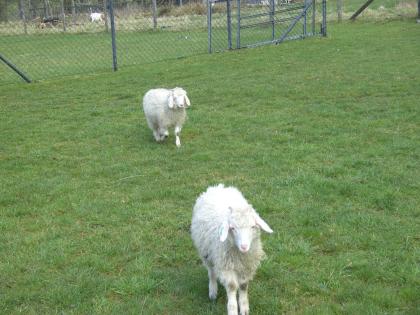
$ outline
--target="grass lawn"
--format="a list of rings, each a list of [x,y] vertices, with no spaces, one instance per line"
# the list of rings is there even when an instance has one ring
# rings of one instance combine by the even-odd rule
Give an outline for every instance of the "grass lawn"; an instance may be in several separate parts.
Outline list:
[[[74,77],[31,84],[18,83],[0,86],[0,310],[7,314],[226,314],[226,295],[221,289],[216,304],[207,298],[207,274],[200,262],[189,235],[192,207],[197,197],[208,185],[220,183],[237,186],[276,232],[262,237],[267,256],[250,287],[251,314],[420,314],[420,76],[420,27],[413,20],[403,21],[329,25],[329,37],[287,42],[279,46],[270,46],[125,68],[119,72]],[[188,91],[192,104],[181,138],[183,145],[177,150],[172,136],[163,144],[155,143],[140,108],[140,98],[148,89],[157,86],[182,86]]]

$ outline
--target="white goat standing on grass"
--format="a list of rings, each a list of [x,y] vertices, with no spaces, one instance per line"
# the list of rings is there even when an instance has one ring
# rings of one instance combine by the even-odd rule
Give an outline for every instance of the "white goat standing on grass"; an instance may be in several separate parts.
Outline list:
[[[101,22],[103,21],[103,17],[102,13],[95,12],[91,12],[90,15],[91,22]]]
[[[149,90],[143,97],[143,108],[148,125],[153,132],[155,140],[159,142],[164,140],[169,135],[168,128],[171,127],[175,127],[174,131],[176,138],[176,146],[181,147],[180,136],[182,126],[186,119],[186,108],[191,105],[186,91],[181,88],[177,87],[173,89],[165,89],[161,88]]]
[[[208,268],[209,284],[209,296],[212,301],[217,297],[217,279],[222,283],[226,290],[228,300],[227,305],[228,315],[238,315],[237,292],[239,288],[239,309],[241,315],[249,315],[248,283],[253,277],[264,255],[260,238],[260,229],[268,233],[273,232],[266,222],[262,219],[246,200],[238,189],[221,185],[208,188],[206,192],[200,195],[194,206],[191,228],[191,235],[194,243],[204,264]]]

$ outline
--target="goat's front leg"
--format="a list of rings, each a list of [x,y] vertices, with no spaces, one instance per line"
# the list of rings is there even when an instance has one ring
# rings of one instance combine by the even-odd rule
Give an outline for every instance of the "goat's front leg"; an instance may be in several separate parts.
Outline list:
[[[245,284],[241,284],[239,288],[239,304],[240,314],[243,315],[249,315],[249,309],[248,290],[248,283],[243,283]]]
[[[179,147],[181,146],[180,138],[179,136],[181,131],[181,127],[180,126],[176,126],[175,129],[176,142],[176,146]]]
[[[228,299],[227,305],[228,315],[238,315],[238,309],[237,296],[238,284],[234,281],[229,281],[226,286],[227,297]]]
[[[157,142],[161,141],[161,139],[160,135],[159,130],[153,130],[153,134],[155,139]]]

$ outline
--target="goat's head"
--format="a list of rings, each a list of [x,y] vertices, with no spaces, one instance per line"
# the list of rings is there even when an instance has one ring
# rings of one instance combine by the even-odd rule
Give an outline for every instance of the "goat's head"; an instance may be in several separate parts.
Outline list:
[[[231,235],[235,245],[242,253],[248,252],[251,247],[252,241],[258,237],[260,229],[268,233],[272,233],[273,231],[269,226],[257,213],[250,205],[248,207],[240,209],[234,209],[229,206],[229,215],[219,228],[220,241],[223,242],[228,238],[229,234]]]
[[[190,106],[191,104],[186,91],[181,88],[177,87],[173,89],[172,89],[170,94],[168,97],[168,107],[171,108],[175,108],[173,107],[180,108],[185,108]]]

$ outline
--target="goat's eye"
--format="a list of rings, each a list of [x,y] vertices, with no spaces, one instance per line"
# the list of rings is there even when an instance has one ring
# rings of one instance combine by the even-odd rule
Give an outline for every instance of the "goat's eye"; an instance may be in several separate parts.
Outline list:
[[[255,225],[251,227],[253,228],[251,229],[256,229],[258,227]]]

